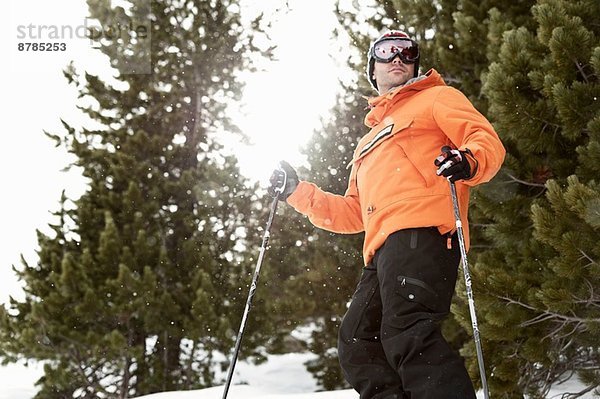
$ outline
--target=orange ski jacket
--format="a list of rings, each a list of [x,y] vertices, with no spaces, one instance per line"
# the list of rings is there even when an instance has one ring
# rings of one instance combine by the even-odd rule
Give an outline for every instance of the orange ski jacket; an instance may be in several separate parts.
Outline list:
[[[469,233],[467,217],[470,187],[490,180],[500,168],[505,156],[505,149],[489,121],[475,109],[469,100],[459,91],[447,85],[437,71],[430,69],[425,77],[369,100],[370,110],[365,118],[365,124],[372,129],[359,142],[349,165],[351,169],[348,187],[344,196],[325,192],[312,183],[302,181],[286,201],[299,212],[306,215],[315,226],[332,232],[349,234],[365,232],[363,251],[364,263],[368,264],[377,250],[391,233],[402,229],[421,227],[437,227],[442,235],[456,229],[448,180],[436,175],[435,160],[444,144],[462,150],[469,149],[477,163],[476,174],[468,180],[459,180],[456,185],[467,248],[469,244]]]

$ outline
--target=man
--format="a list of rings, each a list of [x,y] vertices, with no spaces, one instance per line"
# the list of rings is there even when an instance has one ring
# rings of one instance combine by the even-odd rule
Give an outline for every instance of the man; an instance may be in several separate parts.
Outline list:
[[[345,377],[360,394],[360,399],[439,398],[475,399],[474,389],[461,358],[450,347],[440,332],[440,323],[448,315],[457,277],[460,254],[447,179],[456,183],[462,221],[466,221],[470,187],[488,181],[498,172],[506,153],[492,126],[459,91],[446,85],[434,68],[423,75],[418,75],[419,47],[405,32],[389,31],[371,45],[368,56],[368,78],[380,95],[368,100],[370,108],[364,123],[372,129],[359,141],[352,160],[348,188],[344,196],[325,192],[311,183],[299,180],[293,168],[284,162],[271,178],[272,185],[286,185],[279,197],[307,216],[315,226],[338,233],[365,233],[363,252],[365,266],[354,296],[340,327],[338,348],[340,363]],[[468,226],[465,222],[465,238],[468,246]]]

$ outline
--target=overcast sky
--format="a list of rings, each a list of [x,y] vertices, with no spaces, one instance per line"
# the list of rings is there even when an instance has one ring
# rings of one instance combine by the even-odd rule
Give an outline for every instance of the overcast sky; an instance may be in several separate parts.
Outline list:
[[[76,66],[96,74],[109,74],[106,58],[91,48],[89,40],[77,37],[60,40],[67,45],[67,51],[51,52],[18,51],[18,44],[42,33],[47,34],[53,26],[68,26],[76,35],[85,24],[86,6],[84,0],[67,0],[57,8],[56,3],[39,0],[10,0],[11,12],[0,16],[3,30],[0,48],[9,60],[2,63],[2,108],[5,143],[0,162],[3,193],[0,197],[0,207],[2,226],[0,240],[3,246],[0,256],[0,302],[5,302],[9,294],[20,295],[10,265],[19,263],[20,253],[33,262],[36,243],[35,228],[48,231],[46,225],[51,219],[50,211],[57,209],[58,200],[63,189],[72,197],[78,197],[85,187],[77,171],[61,172],[70,159],[62,148],[56,148],[43,132],[62,132],[60,117],[76,127],[86,123],[84,117],[75,109],[77,92],[62,77],[62,70],[71,59]],[[273,37],[279,43],[278,60],[270,65],[268,71],[249,76],[245,90],[243,111],[246,115],[239,115],[237,124],[255,141],[252,148],[238,148],[241,166],[248,176],[265,184],[272,168],[279,159],[288,159],[293,165],[303,162],[298,147],[306,141],[319,122],[320,115],[326,114],[334,103],[338,74],[334,60],[327,53],[334,47],[329,40],[335,20],[332,10],[332,1],[309,1],[293,0],[288,2],[292,10],[274,22]],[[273,10],[285,0],[247,0],[247,4],[259,4],[267,10]],[[292,95],[285,101],[279,101],[283,86]],[[263,124],[268,119],[270,130]]]

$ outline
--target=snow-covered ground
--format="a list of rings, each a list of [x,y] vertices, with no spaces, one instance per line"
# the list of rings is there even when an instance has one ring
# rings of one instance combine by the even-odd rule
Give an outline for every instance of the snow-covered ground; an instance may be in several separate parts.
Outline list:
[[[236,366],[232,385],[228,393],[228,399],[351,399],[359,399],[358,394],[353,390],[343,390],[327,392],[314,392],[319,389],[316,381],[306,369],[303,363],[314,358],[313,354],[303,354],[294,353],[282,355],[271,355],[266,363],[258,365],[253,365],[240,361]],[[139,397],[145,399],[219,399],[223,398],[224,386],[218,386],[201,390],[158,393]]]
[[[228,394],[228,399],[328,399],[359,399],[358,394],[353,390],[344,390],[324,392],[300,393],[278,393],[266,393],[261,389],[250,386],[245,386],[232,386]],[[138,398],[140,399],[221,399],[223,395],[223,387],[219,386],[201,390],[189,391],[169,392],[149,395]],[[566,392],[577,392],[577,384],[566,384],[560,389],[556,389],[552,390],[547,398],[552,398],[559,399]],[[590,399],[599,397],[587,394],[580,398]],[[477,394],[478,399],[483,399],[484,395],[481,392]]]
[[[305,368],[304,363],[309,360],[313,359],[316,355],[295,353],[282,355],[270,355],[268,361],[259,365],[254,365],[238,361],[232,385],[227,399],[359,399],[358,394],[353,390],[342,390],[326,392],[316,392],[319,388],[316,381]],[[28,399],[34,396],[36,390],[32,382],[43,374],[41,365],[33,363],[29,367],[30,380],[26,382],[19,378],[22,372],[17,365],[7,366],[0,376],[0,399]],[[166,392],[143,396],[137,399],[222,399],[224,386],[217,386],[211,388],[189,391]],[[577,392],[582,389],[581,385],[573,380],[552,389],[548,398],[559,399],[565,392]],[[600,398],[589,393],[580,398],[584,399]],[[483,399],[483,395],[480,391],[477,399]],[[225,373],[219,377],[225,378]]]
[[[323,399],[359,399],[358,394],[353,390],[344,390],[324,392],[300,393],[266,393],[260,389],[250,386],[237,385],[231,387],[227,397],[229,399]],[[155,394],[139,397],[145,399],[222,399],[223,395],[223,386],[193,391],[182,391]]]
[[[353,390],[343,390],[324,392],[315,392],[318,388],[316,382],[306,370],[303,363],[312,358],[311,354],[285,354],[287,355],[273,356],[269,357],[269,361],[261,365],[256,366],[241,362],[237,365],[234,380],[228,394],[228,399],[358,399],[359,395]],[[201,390],[169,392],[153,394],[140,397],[137,399],[222,399],[224,386],[218,386]],[[570,381],[554,388],[550,393],[547,398],[559,399],[565,392],[578,392],[583,388],[575,381]],[[589,394],[585,394],[581,399],[591,399],[600,397]],[[478,399],[484,399],[483,392],[478,392]]]

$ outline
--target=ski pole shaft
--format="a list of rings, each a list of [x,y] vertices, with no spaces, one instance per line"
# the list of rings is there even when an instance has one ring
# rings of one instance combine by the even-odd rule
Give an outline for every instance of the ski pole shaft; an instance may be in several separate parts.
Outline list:
[[[232,359],[229,368],[226,382],[222,399],[226,399],[228,394],[239,352],[247,320],[255,293],[257,287],[260,271],[270,236],[270,231],[276,211],[279,199],[276,196],[272,201],[268,220],[263,238],[251,285],[237,337]]]
[[[450,188],[457,231],[462,260],[463,269],[465,281],[469,309],[472,323],[473,333],[477,353],[479,369],[484,397],[485,399],[489,399],[489,394],[485,371],[483,355],[480,338],[479,330],[478,326],[472,287],[472,282],[469,270],[465,243],[456,190],[455,183],[449,180]]]

